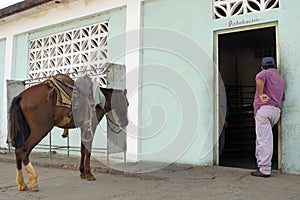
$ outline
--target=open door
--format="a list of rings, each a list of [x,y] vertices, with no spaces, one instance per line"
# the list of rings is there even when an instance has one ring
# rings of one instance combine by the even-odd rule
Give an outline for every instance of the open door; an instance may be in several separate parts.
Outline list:
[[[256,136],[255,129],[255,122],[253,114],[253,101],[255,93],[255,75],[260,71],[261,59],[266,56],[272,56],[276,60],[277,55],[276,38],[276,25],[266,27],[260,27],[256,29],[246,30],[237,30],[236,32],[220,33],[217,35],[218,47],[218,68],[226,89],[228,112],[228,126],[225,130],[225,144],[221,155],[219,153],[219,165],[226,166],[244,168],[256,168],[255,147]],[[278,127],[276,124],[273,129],[274,137],[274,147],[272,165],[272,169],[278,169]]]

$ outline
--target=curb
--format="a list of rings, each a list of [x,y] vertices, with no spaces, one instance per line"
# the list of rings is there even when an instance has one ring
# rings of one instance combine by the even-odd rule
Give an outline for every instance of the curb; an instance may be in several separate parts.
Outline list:
[[[169,178],[150,175],[139,173],[132,173],[121,171],[111,168],[95,167],[91,166],[91,171],[95,173],[109,174],[122,176],[127,177],[137,178],[141,180],[145,180],[162,181],[167,181]],[[79,171],[79,165],[69,164],[58,164],[44,163],[32,160],[31,161],[34,166],[36,166],[48,168],[63,169],[70,170]],[[13,164],[16,162],[13,159],[0,157],[0,163],[9,163]]]

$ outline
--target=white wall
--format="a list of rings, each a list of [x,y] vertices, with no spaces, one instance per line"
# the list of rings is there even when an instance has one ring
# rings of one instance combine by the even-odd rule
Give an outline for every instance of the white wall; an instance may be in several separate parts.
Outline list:
[[[3,77],[1,80],[4,87],[0,88],[0,92],[6,97],[6,85],[5,81],[8,79],[14,79],[12,72],[12,66],[15,65],[16,58],[14,58],[16,49],[16,44],[15,39],[19,35],[45,29],[48,27],[56,26],[72,20],[78,20],[120,7],[126,7],[126,19],[119,19],[122,20],[126,20],[126,32],[140,28],[140,0],[80,0],[69,3],[62,3],[53,7],[29,16],[24,16],[20,13],[20,18],[14,21],[0,24],[0,40],[6,39],[5,49],[6,47],[5,55]],[[138,143],[137,139],[138,131],[138,100],[139,96],[137,92],[138,83],[139,79],[137,78],[127,82],[128,96],[130,103],[129,111],[130,123],[127,129],[128,133],[128,159],[137,159]],[[139,77],[139,53],[126,53],[126,51],[131,51],[134,49],[139,47],[139,37],[126,37],[126,42],[124,58],[128,73],[135,77]],[[7,116],[6,109],[3,109],[1,114],[2,118],[1,125],[0,123],[2,138],[6,138],[7,132]],[[3,98],[1,103],[5,108],[7,105],[6,98]],[[7,147],[5,141],[1,139],[0,146],[3,147]],[[24,77],[17,77],[27,79],[27,74],[24,74]]]

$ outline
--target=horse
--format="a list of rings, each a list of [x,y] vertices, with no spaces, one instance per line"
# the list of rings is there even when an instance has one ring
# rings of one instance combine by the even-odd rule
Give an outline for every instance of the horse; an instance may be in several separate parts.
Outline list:
[[[29,190],[24,181],[22,170],[22,161],[24,165],[29,178],[29,189],[32,191],[38,191],[37,177],[38,177],[37,173],[29,160],[29,156],[32,150],[52,129],[55,126],[66,130],[79,127],[75,122],[73,117],[66,121],[66,116],[70,116],[72,113],[72,109],[70,108],[57,105],[58,92],[48,85],[43,82],[27,88],[13,99],[9,110],[10,126],[9,135],[11,144],[15,147],[16,165],[16,181],[18,185],[18,190],[23,191]],[[97,123],[93,125],[92,129],[95,131],[97,125],[108,111],[114,111],[114,115],[117,119],[115,120],[120,128],[125,128],[128,124],[127,110],[129,104],[126,95],[128,91],[114,89],[100,88],[105,97],[105,103],[103,109],[98,104],[93,106],[96,114]],[[90,169],[90,161],[92,140],[89,140],[90,149],[81,141],[80,178],[90,180],[88,181],[96,180]],[[84,128],[80,127],[82,132]]]

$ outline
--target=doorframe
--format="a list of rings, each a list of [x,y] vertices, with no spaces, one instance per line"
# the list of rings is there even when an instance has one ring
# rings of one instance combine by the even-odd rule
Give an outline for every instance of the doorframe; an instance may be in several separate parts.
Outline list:
[[[275,33],[276,57],[277,69],[281,74],[280,55],[279,39],[278,26],[278,21],[274,22],[267,23],[249,26],[230,29],[222,30],[215,30],[214,33],[214,50],[213,54],[214,60],[214,95],[214,101],[215,105],[214,107],[215,117],[214,122],[215,120],[215,127],[214,136],[215,140],[214,143],[216,144],[215,147],[214,153],[215,157],[215,162],[214,160],[215,165],[219,166],[220,164],[219,147],[219,97],[218,99],[219,93],[219,61],[219,35],[227,34],[232,33],[252,30],[265,28],[274,27],[275,29]],[[278,126],[278,169],[280,172],[282,168],[281,159],[281,137],[282,133],[281,128],[281,119],[279,119]]]

